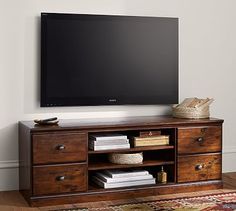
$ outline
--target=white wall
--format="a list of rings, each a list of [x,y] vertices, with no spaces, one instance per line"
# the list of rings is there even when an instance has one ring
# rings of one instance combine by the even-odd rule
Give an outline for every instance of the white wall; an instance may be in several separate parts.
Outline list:
[[[54,108],[39,108],[39,99],[40,23],[40,12],[64,12],[98,14],[111,14],[179,17],[180,53],[179,59],[180,63],[180,100],[192,96],[216,98],[211,110],[212,116],[225,119],[224,130],[224,151],[223,168],[224,172],[231,171],[236,171],[236,166],[233,161],[236,157],[236,144],[234,140],[236,133],[234,120],[236,115],[234,107],[236,86],[234,82],[236,75],[235,71],[236,65],[236,0],[98,0],[0,0],[0,101],[0,190],[18,189],[18,145],[17,124],[18,120],[30,120],[36,118],[43,118],[54,116],[61,118],[111,117],[119,116],[152,115],[164,114],[170,111],[169,106],[134,106],[94,107]]]

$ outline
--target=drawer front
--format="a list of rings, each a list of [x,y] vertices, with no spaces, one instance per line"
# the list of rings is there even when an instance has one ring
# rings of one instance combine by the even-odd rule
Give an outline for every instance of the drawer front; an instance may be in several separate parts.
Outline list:
[[[85,191],[87,190],[87,169],[86,164],[79,164],[75,165],[65,165],[38,167],[33,167],[33,194],[36,195],[52,194],[67,193]]]
[[[211,152],[216,152],[221,151],[221,127],[219,126],[212,126],[214,127],[188,128],[184,128],[178,129],[178,153],[180,154],[184,154]]]
[[[178,182],[186,182],[199,181],[215,179],[221,179],[221,154],[214,154],[216,153],[209,155],[199,155],[179,156],[178,159],[178,165],[177,169],[178,173]]]
[[[33,135],[33,163],[36,164],[62,163],[69,162],[75,162],[86,161],[87,159],[87,135],[84,133],[60,133],[52,134],[48,133],[48,134]]]

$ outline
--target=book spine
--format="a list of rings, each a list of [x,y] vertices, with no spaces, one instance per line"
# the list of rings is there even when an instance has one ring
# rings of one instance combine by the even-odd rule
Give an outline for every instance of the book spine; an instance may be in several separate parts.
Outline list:
[[[134,141],[133,145],[136,146],[156,146],[165,145],[169,145],[169,140],[159,140],[157,141],[149,141],[151,142],[145,141]]]
[[[148,175],[149,173],[148,171],[138,172],[123,173],[121,174],[113,174],[108,171],[107,172],[107,173],[110,177],[115,178],[131,177],[141,176]]]
[[[158,140],[169,139],[169,136],[163,135],[159,136],[156,136],[144,138],[138,137],[137,137],[132,138],[136,141],[145,141]]]
[[[145,180],[126,182],[118,183],[106,183],[104,184],[104,188],[115,188],[126,187],[133,186],[144,185],[155,184],[155,178],[151,179]]]
[[[122,140],[107,141],[101,141],[89,140],[89,144],[95,145],[95,146],[110,145],[120,145],[129,144],[129,140],[127,138],[126,140],[120,139]]]
[[[162,143],[136,143],[135,142],[134,147],[139,147],[152,146],[159,146],[168,145],[170,144]]]
[[[110,183],[117,183],[122,182],[135,181],[148,179],[152,179],[154,177],[151,175],[138,176],[132,177],[125,177],[121,178],[123,177],[117,178],[106,178],[99,174],[97,174],[98,177],[105,182]]]
[[[130,144],[125,144],[127,145],[109,145],[99,146],[89,145],[89,148],[95,151],[99,150],[103,150],[116,149],[126,149],[130,148]]]
[[[91,137],[92,140],[99,141],[108,141],[111,140],[109,141],[116,140],[122,140],[127,139],[127,136],[106,136],[108,137],[105,136],[103,137]]]

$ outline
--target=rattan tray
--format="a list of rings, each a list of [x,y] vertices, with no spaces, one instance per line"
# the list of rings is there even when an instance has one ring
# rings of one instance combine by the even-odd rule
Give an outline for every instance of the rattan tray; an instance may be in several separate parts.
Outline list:
[[[143,162],[143,153],[141,152],[137,153],[115,153],[109,154],[108,158],[111,163],[118,164],[139,164]]]

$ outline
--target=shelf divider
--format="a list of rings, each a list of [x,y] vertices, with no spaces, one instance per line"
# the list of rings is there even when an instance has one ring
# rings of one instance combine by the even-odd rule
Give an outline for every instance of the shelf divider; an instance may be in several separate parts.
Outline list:
[[[107,162],[96,162],[88,164],[88,170],[100,170],[111,169],[126,168],[143,167],[152,166],[169,165],[176,163],[174,161],[158,160],[148,160],[143,162],[139,164],[115,164]]]
[[[146,151],[157,150],[170,149],[174,149],[174,146],[172,145],[163,145],[159,146],[150,146],[138,147],[126,149],[120,149],[104,150],[94,151],[90,150],[89,149],[88,154],[103,154],[107,153],[122,152],[133,152]]]

